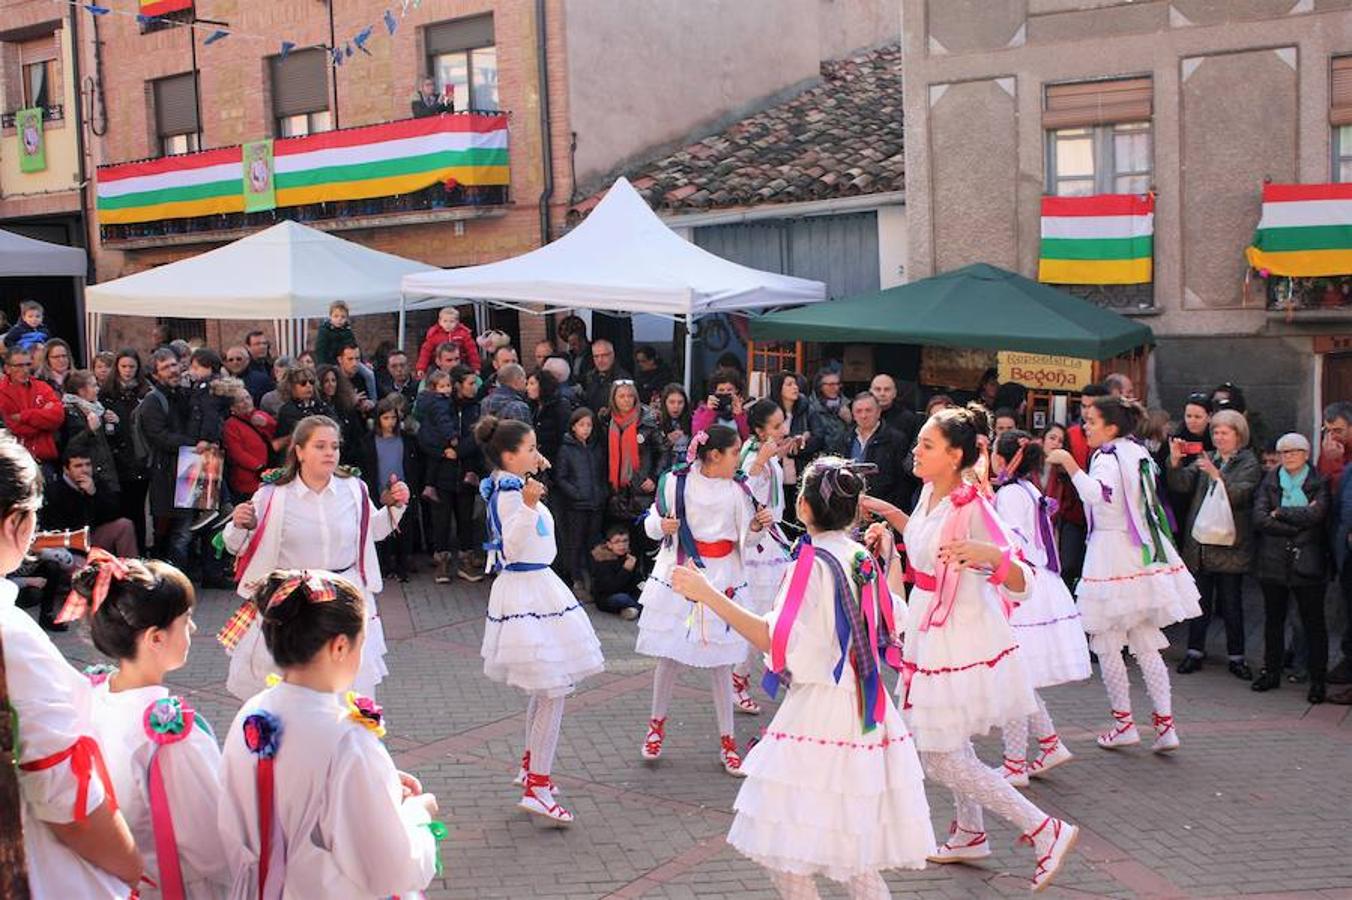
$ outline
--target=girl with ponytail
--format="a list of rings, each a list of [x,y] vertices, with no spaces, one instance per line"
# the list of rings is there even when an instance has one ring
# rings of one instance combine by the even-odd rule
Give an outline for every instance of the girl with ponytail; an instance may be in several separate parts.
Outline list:
[[[1034,478],[1041,473],[1044,461],[1043,448],[1027,433],[1017,429],[1002,433],[995,441],[991,463],[1000,474],[994,506],[1035,574],[1028,598],[1013,608],[1009,620],[1035,690],[1089,678],[1092,674],[1087,645],[1078,609],[1060,576],[1058,551],[1052,524],[1053,504],[1035,487]],[[1028,786],[1030,777],[1039,777],[1073,757],[1059,738],[1043,698],[1035,694],[1037,711],[1030,716],[1018,716],[1003,725],[1004,747],[1003,774],[1016,787]],[[1026,758],[1030,727],[1039,747],[1039,755],[1030,761]]]

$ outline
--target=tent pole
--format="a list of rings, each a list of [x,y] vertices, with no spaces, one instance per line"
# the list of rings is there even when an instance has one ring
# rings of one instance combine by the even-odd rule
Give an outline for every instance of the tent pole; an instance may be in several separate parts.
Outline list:
[[[405,350],[406,312],[406,297],[403,291],[401,290],[398,318],[398,349]]]
[[[683,386],[688,397],[692,388],[693,341],[693,318],[692,314],[686,314],[685,319],[686,332],[685,337],[685,363],[683,377]]]

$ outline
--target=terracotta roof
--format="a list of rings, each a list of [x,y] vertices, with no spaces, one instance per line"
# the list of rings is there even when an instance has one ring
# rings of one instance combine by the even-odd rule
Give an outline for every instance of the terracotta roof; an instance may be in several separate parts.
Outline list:
[[[892,45],[845,59],[822,63],[822,82],[794,98],[742,120],[667,157],[636,167],[626,174],[640,193],[657,211],[690,211],[808,201],[903,190],[904,180],[901,48]],[[582,217],[605,195],[602,191],[572,206],[569,217]]]

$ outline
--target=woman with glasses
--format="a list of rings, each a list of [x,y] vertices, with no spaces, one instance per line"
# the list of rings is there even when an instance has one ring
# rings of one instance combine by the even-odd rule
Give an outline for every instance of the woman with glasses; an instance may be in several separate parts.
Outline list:
[[[64,392],[66,379],[73,370],[73,354],[70,346],[64,339],[54,338],[46,342],[44,355],[40,364],[35,364],[33,375],[48,384],[59,393]]]
[[[812,394],[809,400],[809,413],[816,417],[822,443],[822,452],[843,457],[848,455],[850,439],[853,423],[849,402],[844,399],[841,374],[837,371],[824,369],[815,376]]]
[[[1207,636],[1214,609],[1225,619],[1229,673],[1246,682],[1254,677],[1246,662],[1242,598],[1242,576],[1250,570],[1253,558],[1252,513],[1255,490],[1262,474],[1260,462],[1249,447],[1250,427],[1244,415],[1232,409],[1222,409],[1212,416],[1210,429],[1215,452],[1199,454],[1191,465],[1183,466],[1184,443],[1176,439],[1171,442],[1168,478],[1170,490],[1190,495],[1186,518],[1182,525],[1182,558],[1194,576],[1201,595],[1201,614],[1190,620],[1187,655],[1177,668],[1178,674],[1188,674],[1201,668],[1205,656]],[[1204,501],[1217,483],[1223,484],[1233,514],[1235,533],[1233,542],[1224,546],[1202,543],[1191,533]]]
[[[291,436],[298,422],[311,415],[323,415],[333,417],[333,408],[318,395],[316,374],[312,368],[290,368],[277,386],[283,397],[283,403],[278,412],[276,433],[272,443],[274,452],[284,456],[291,443]]]
[[[1305,436],[1290,432],[1276,442],[1281,465],[1265,476],[1254,495],[1253,524],[1257,537],[1255,573],[1263,592],[1265,617],[1264,638],[1264,665],[1251,690],[1264,692],[1280,687],[1286,643],[1285,625],[1288,607],[1294,599],[1307,638],[1310,687],[1307,698],[1312,705],[1325,702],[1328,642],[1324,608],[1328,567],[1325,527],[1331,502],[1328,484],[1310,464],[1310,445]]]
[[[1211,440],[1210,421],[1213,408],[1210,394],[1204,392],[1192,392],[1184,404],[1182,419],[1171,436],[1170,445],[1174,439],[1184,442],[1184,452],[1181,458],[1181,465],[1186,466],[1193,464],[1200,454],[1213,452],[1215,448]],[[1191,499],[1190,492],[1181,492],[1170,489],[1166,492],[1172,510],[1186,512]],[[1176,537],[1181,541],[1182,535],[1176,529]]]

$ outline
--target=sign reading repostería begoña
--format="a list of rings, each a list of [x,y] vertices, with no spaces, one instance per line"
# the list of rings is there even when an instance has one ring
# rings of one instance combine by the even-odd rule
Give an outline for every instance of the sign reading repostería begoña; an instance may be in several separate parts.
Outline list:
[[[997,356],[998,377],[1001,382],[1014,382],[1035,390],[1075,392],[1093,380],[1093,361],[1074,357],[1014,352],[999,352]]]

